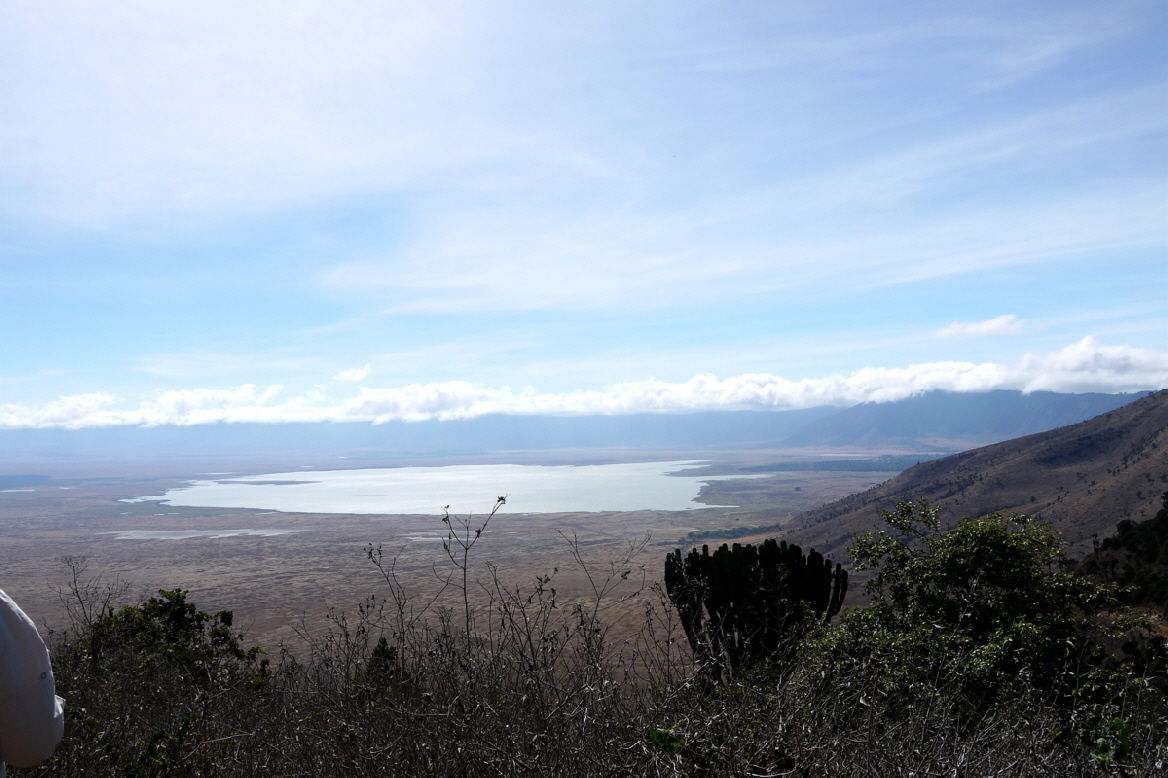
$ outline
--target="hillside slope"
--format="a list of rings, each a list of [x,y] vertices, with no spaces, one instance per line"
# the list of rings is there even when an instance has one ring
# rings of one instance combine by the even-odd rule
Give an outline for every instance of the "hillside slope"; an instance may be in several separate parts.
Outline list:
[[[879,527],[881,508],[891,508],[897,501],[923,498],[942,505],[943,515],[950,525],[963,516],[979,516],[997,510],[1025,513],[1049,520],[1063,536],[1072,556],[1081,556],[1092,548],[1092,534],[1102,537],[1112,534],[1120,520],[1144,520],[1156,514],[1160,494],[1168,488],[1168,390],[1162,390],[1085,422],[1011,440],[916,465],[884,484],[797,516],[783,531],[784,539],[814,547],[824,553],[840,555],[850,541],[850,533]]]

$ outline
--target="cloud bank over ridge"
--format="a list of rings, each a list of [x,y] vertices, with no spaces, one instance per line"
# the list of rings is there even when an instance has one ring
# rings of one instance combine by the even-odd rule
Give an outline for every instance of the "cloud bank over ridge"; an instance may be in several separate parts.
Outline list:
[[[1090,336],[1052,353],[1026,355],[1012,365],[947,361],[916,364],[901,368],[866,367],[855,372],[794,381],[764,373],[747,374],[720,380],[711,375],[698,375],[680,384],[654,380],[612,384],[604,389],[541,394],[532,389],[492,388],[459,381],[380,388],[360,387],[356,396],[335,401],[316,391],[279,401],[284,387],[274,385],[262,390],[249,383],[234,389],[197,389],[166,391],[143,397],[137,408],[125,408],[123,399],[101,392],[72,395],[41,405],[0,404],[0,428],[78,428],[129,425],[191,425],[221,423],[384,422],[464,419],[490,414],[531,415],[608,415],[642,413],[676,413],[725,410],[787,410],[817,406],[894,401],[932,390],[971,392],[1009,389],[1026,391],[1099,392],[1135,391],[1168,387],[1168,353],[1125,346],[1103,346]]]

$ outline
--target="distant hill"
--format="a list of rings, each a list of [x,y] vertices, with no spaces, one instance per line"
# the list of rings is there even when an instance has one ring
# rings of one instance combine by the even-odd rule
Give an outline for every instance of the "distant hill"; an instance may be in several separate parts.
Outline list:
[[[810,422],[838,412],[839,408],[824,406],[790,411],[733,411],[680,414],[640,414],[576,417],[489,415],[463,420],[384,423],[252,423],[143,427],[130,426],[77,429],[0,429],[0,460],[30,457],[51,458],[98,458],[254,456],[280,457],[329,456],[376,460],[410,456],[475,454],[493,452],[612,448],[697,450],[705,448],[747,448],[763,446],[786,437]]]
[[[840,409],[828,406],[788,411],[724,411],[677,414],[639,414],[577,417],[490,415],[464,420],[385,423],[252,423],[143,427],[129,426],[79,429],[0,429],[0,472],[30,472],[22,461],[86,459],[242,459],[343,458],[363,461],[508,452],[616,449],[651,451],[751,450],[809,448],[818,453],[848,450],[921,454],[920,459],[1078,422],[1128,403],[1139,395],[1032,393],[1003,391],[971,394],[935,392],[898,401]]]
[[[943,515],[950,524],[964,516],[976,517],[997,510],[1025,513],[1049,520],[1063,536],[1073,555],[1081,556],[1092,549],[1092,535],[1111,536],[1120,520],[1141,521],[1153,517],[1159,506],[1160,494],[1168,488],[1168,390],[1163,390],[1087,421],[918,464],[881,485],[798,516],[782,531],[785,539],[812,546],[826,554],[840,554],[850,541],[850,533],[882,526],[879,512],[901,500],[925,499],[943,505]]]
[[[917,451],[960,451],[1077,423],[1126,405],[1148,393],[1124,394],[1034,392],[1026,395],[1018,391],[1001,390],[977,393],[930,392],[896,402],[860,404],[810,422],[782,442],[783,447],[810,447],[899,448]]]
[[[42,486],[48,483],[52,480],[49,476],[30,474],[15,474],[11,475],[0,475],[0,489],[4,490],[9,489],[14,489],[37,486]]]

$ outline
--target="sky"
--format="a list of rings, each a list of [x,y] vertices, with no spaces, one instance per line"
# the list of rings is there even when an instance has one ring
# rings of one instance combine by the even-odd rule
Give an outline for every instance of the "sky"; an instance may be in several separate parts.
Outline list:
[[[0,427],[461,418],[492,412],[569,414],[788,408],[897,399],[926,390],[1131,391],[1168,387],[1168,5],[1158,2],[638,2],[373,2],[292,0],[194,3],[0,0]]]

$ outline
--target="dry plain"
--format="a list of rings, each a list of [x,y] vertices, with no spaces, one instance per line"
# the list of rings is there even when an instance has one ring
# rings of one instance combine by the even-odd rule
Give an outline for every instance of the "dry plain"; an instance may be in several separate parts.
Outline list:
[[[437,575],[448,569],[440,539],[446,528],[438,516],[279,512],[253,509],[177,507],[155,501],[128,503],[121,500],[161,494],[209,473],[258,474],[290,470],[289,461],[193,462],[79,464],[59,470],[49,483],[0,492],[0,587],[11,594],[46,629],[62,629],[65,617],[57,592],[66,576],[65,557],[86,557],[89,574],[130,581],[132,597],[161,588],[185,588],[202,610],[231,609],[250,640],[269,647],[284,642],[294,647],[302,643],[299,631],[323,629],[329,608],[351,611],[368,595],[386,595],[385,584],[365,556],[368,544],[380,545],[396,562],[400,580],[416,603],[428,601],[441,587]],[[759,527],[776,527],[774,535],[782,537],[781,525],[799,513],[888,480],[895,472],[777,471],[747,480],[713,481],[703,487],[698,502],[737,506],[680,511],[588,512],[548,514],[499,513],[472,551],[472,579],[490,580],[492,566],[507,585],[527,588],[536,576],[554,572],[561,601],[590,596],[590,583],[572,557],[569,539],[575,539],[583,561],[601,577],[634,546],[648,540],[629,566],[629,579],[608,599],[610,621],[633,618],[640,605],[619,598],[660,579],[665,553],[673,548],[722,543],[723,539],[694,540],[690,533],[751,534]],[[686,475],[747,474],[747,468],[783,462],[783,452],[705,453],[658,455],[607,453],[479,457],[472,461],[535,464],[698,459],[708,461],[707,469]],[[294,530],[287,534],[128,540],[125,533],[161,530]],[[332,462],[313,462],[313,468],[404,465],[418,462]],[[426,464],[466,464],[465,458]]]

